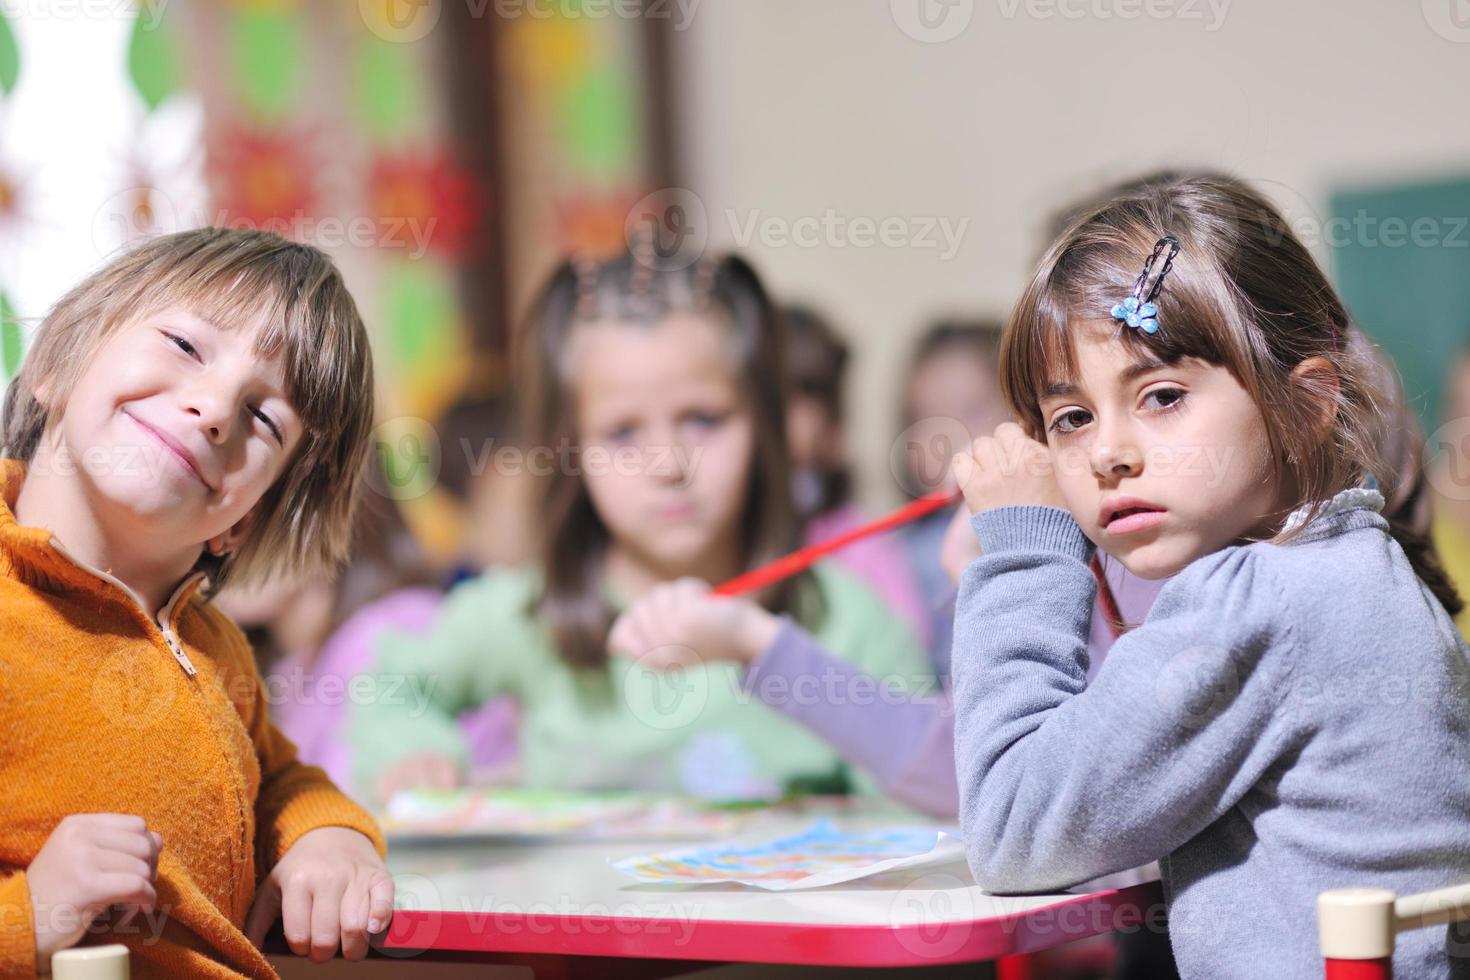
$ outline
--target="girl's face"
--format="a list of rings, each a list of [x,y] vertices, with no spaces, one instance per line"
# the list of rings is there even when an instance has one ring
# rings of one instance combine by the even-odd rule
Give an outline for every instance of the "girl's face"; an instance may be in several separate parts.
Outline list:
[[[755,445],[755,418],[733,371],[727,328],[707,316],[675,313],[653,326],[602,321],[577,328],[572,337],[571,363],[581,470],[593,505],[616,544],[649,566],[671,575],[738,557],[720,550],[734,547],[746,501]]]
[[[1098,547],[1122,561],[1131,573],[1153,580],[1175,574],[1193,561],[1249,535],[1268,532],[1280,506],[1281,491],[1264,420],[1250,396],[1226,368],[1189,358],[1173,365],[1141,360],[1113,337],[1118,324],[1109,321],[1090,324],[1075,333],[1077,377],[1053,386],[1039,403],[1060,492],[1083,531]]]
[[[144,317],[118,330],[98,350],[72,392],[55,434],[60,455],[36,462],[73,467],[100,516],[117,515],[135,530],[143,530],[184,548],[194,548],[230,530],[247,515],[283,470],[302,433],[302,423],[287,397],[281,357],[262,362],[252,350],[254,328],[221,329],[182,309],[170,309]]]

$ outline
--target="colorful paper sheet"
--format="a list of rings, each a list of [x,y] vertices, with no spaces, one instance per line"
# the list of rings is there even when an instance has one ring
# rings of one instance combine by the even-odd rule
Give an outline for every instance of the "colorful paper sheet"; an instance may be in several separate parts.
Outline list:
[[[389,839],[462,837],[519,839],[555,837],[562,838],[649,840],[716,839],[737,832],[747,823],[748,813],[707,807],[683,798],[627,793],[581,793],[515,788],[474,788],[454,790],[412,790],[394,794],[381,821]]]
[[[610,862],[616,869],[643,882],[690,884],[737,883],[774,891],[822,887],[890,871],[964,860],[963,846],[955,827],[893,827],[857,832],[842,832],[830,821],[823,818],[796,835],[745,845],[727,844],[687,848]]]

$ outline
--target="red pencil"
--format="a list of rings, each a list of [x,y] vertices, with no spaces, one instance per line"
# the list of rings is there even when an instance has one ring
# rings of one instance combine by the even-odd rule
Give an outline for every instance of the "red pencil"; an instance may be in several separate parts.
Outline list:
[[[959,491],[940,490],[919,498],[883,517],[830,539],[811,545],[733,578],[713,589],[714,595],[735,596],[753,592],[801,572],[822,558],[853,542],[917,520],[929,514],[955,504],[962,498]]]

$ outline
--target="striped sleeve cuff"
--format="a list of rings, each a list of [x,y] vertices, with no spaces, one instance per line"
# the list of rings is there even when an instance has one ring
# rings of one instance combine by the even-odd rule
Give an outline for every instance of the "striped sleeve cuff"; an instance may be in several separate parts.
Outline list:
[[[984,554],[993,554],[1008,551],[1035,551],[1058,552],[1085,563],[1091,560],[1094,550],[1093,544],[1084,534],[1070,512],[1064,509],[1041,505],[1012,505],[984,511],[973,516],[971,524]]]
[[[25,872],[16,872],[0,881],[0,976],[34,976],[37,970],[34,912],[31,903],[27,878]]]
[[[381,829],[369,813],[333,786],[328,784],[303,788],[280,810],[271,826],[260,829],[267,836],[261,851],[273,865],[307,832],[323,827],[334,826],[356,830],[369,838],[380,857],[386,857],[387,849]]]

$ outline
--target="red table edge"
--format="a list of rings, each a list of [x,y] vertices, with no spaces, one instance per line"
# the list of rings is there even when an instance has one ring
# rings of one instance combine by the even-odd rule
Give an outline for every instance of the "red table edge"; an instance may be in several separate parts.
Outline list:
[[[1146,926],[1148,907],[1163,901],[1158,881],[1072,897],[1053,904],[993,918],[932,924],[880,925],[845,925],[717,920],[693,923],[675,918],[636,918],[623,916],[397,910],[386,936],[374,945],[386,956],[404,958],[419,950],[687,960],[857,967],[885,967],[959,964],[1030,952],[1108,932]],[[698,891],[671,893],[694,898]]]

